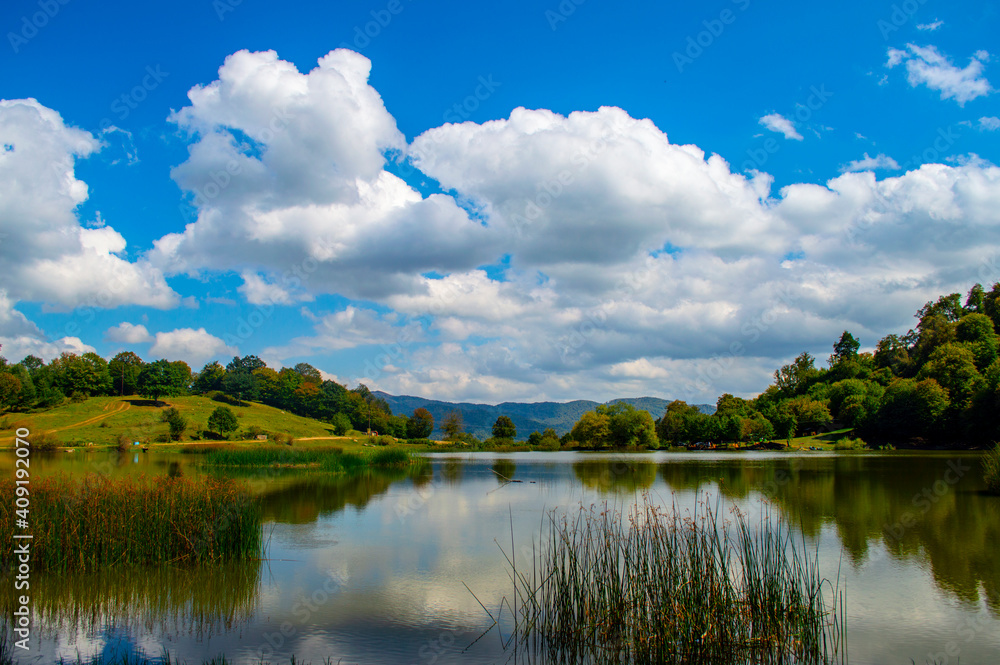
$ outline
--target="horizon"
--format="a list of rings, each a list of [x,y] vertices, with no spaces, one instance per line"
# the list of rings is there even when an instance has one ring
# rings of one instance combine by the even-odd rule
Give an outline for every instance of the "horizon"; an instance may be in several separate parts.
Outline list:
[[[1000,108],[996,97],[998,12],[990,3],[850,2],[826,6],[723,0],[715,6],[655,6],[636,11],[584,0],[518,0],[499,7],[389,0],[307,3],[294,10],[229,0],[176,2],[167,7],[13,0],[0,9],[0,65],[0,344],[8,360],[92,351],[106,358],[131,350],[146,360],[184,360],[195,372],[211,361],[255,354],[274,368],[306,362],[349,389],[360,383],[395,396],[480,404],[598,401],[605,395],[667,395],[694,404],[714,404],[722,393],[751,398],[770,385],[774,371],[804,351],[822,363],[845,329],[869,352],[880,338],[912,328],[916,310],[938,296],[1000,281]]]

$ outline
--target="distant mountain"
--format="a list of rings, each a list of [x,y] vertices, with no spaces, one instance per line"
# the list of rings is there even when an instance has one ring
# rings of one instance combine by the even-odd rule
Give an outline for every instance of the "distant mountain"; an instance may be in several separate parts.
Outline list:
[[[553,402],[522,403],[518,402],[507,402],[497,405],[446,402],[411,396],[394,396],[377,390],[376,394],[386,400],[394,414],[411,415],[416,408],[425,408],[433,415],[435,423],[435,436],[441,436],[440,424],[451,411],[461,411],[466,431],[481,439],[491,437],[493,424],[500,415],[507,415],[515,424],[519,439],[523,440],[534,431],[542,432],[551,426],[560,436],[571,430],[582,414],[597,407],[599,403],[586,400],[577,400],[563,403]],[[614,399],[607,403],[625,402],[650,413],[655,420],[662,416],[670,400],[652,397]],[[712,405],[694,405],[705,413],[713,413],[716,408]]]

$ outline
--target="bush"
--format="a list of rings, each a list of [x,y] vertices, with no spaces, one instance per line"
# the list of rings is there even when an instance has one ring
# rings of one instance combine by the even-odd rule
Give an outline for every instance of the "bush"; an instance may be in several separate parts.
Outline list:
[[[127,452],[132,446],[132,441],[130,437],[123,433],[119,434],[115,448],[120,452]]]
[[[87,394],[81,391],[75,391],[71,393],[70,398],[71,402],[78,403],[86,401],[89,397]]]
[[[176,408],[171,407],[161,412],[161,420],[169,424],[169,436],[168,440],[176,441],[180,440],[187,426],[187,421]]]
[[[833,449],[836,450],[862,450],[867,449],[868,445],[860,437],[856,438],[844,437],[835,442]]]
[[[215,392],[211,399],[231,406],[240,407],[246,407],[251,405],[249,403],[241,401],[238,399],[227,394],[219,392]]]
[[[421,445],[430,445],[433,443],[430,439],[424,438],[418,438],[416,439],[408,439],[404,442],[408,444]]]
[[[288,446],[292,446],[294,442],[294,436],[289,433],[277,433],[273,437],[276,443],[283,444]]]
[[[331,423],[333,429],[333,433],[337,436],[345,436],[351,429],[351,422],[348,416],[343,413],[338,413],[333,416]]]
[[[381,435],[377,437],[371,437],[371,443],[381,446],[386,446],[395,443],[396,441],[394,437],[387,435]]]
[[[35,450],[42,451],[53,451],[63,444],[59,439],[50,433],[42,432],[32,434],[29,438],[30,444]]]
[[[253,439],[261,435],[266,435],[268,432],[261,427],[257,425],[252,425],[247,427],[244,431],[244,438]]]
[[[984,474],[984,478],[986,482],[987,490],[995,494],[1000,494],[1000,442],[992,450],[987,453],[982,462]]]

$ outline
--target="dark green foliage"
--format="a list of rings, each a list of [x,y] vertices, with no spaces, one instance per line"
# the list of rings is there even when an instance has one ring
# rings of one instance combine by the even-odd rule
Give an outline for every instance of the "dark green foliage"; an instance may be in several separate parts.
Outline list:
[[[350,419],[345,413],[338,413],[331,419],[331,423],[335,435],[342,436],[346,434],[352,427]]]
[[[170,439],[174,441],[180,440],[187,426],[187,419],[174,407],[170,407],[161,412],[161,420],[169,425]]]
[[[238,428],[238,422],[236,416],[230,408],[223,406],[215,409],[209,417],[207,423],[209,430],[213,431],[225,436],[234,431]]]
[[[117,354],[108,364],[108,369],[112,383],[112,394],[120,396],[138,394],[138,377],[145,363],[138,355],[132,352],[125,351]]]
[[[430,437],[434,428],[434,418],[427,409],[420,407],[415,409],[412,415],[407,422],[407,437],[411,439],[422,439]]]
[[[493,437],[497,439],[504,439],[513,440],[517,435],[515,426],[512,420],[507,415],[500,415],[497,419],[492,428]]]
[[[137,387],[139,394],[157,402],[160,397],[181,394],[185,387],[179,384],[183,379],[182,374],[174,364],[166,360],[161,359],[143,366],[138,376]]]

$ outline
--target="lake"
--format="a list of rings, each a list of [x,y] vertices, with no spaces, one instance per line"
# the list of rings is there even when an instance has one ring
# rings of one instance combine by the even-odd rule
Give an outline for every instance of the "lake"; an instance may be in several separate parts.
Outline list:
[[[780,514],[818,555],[821,573],[846,589],[849,654],[851,663],[1000,663],[1000,498],[984,495],[978,456],[964,453],[914,453],[854,454],[816,453],[690,453],[620,454],[543,453],[439,455],[418,470],[339,477],[313,472],[261,472],[244,476],[264,502],[269,561],[198,568],[125,569],[90,575],[32,575],[36,625],[30,654],[22,663],[82,658],[137,649],[156,657],[164,652],[193,664],[222,653],[232,662],[312,662],[380,664],[506,663],[512,655],[503,648],[512,630],[509,609],[500,610],[503,598],[512,596],[505,553],[520,567],[529,564],[531,545],[538,543],[549,510],[573,513],[591,506],[627,509],[645,494],[652,501],[684,511],[714,507],[727,514],[735,506],[753,519]],[[58,471],[201,476],[196,455],[75,453],[33,459],[33,477]],[[10,474],[13,460],[5,456],[0,465]],[[522,482],[506,483],[497,473]]]

